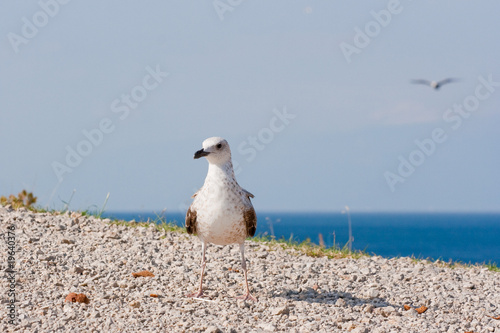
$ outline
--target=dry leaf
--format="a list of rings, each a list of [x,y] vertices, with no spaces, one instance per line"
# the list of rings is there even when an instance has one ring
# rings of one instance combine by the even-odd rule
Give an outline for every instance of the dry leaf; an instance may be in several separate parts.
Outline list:
[[[132,272],[133,277],[137,278],[138,277],[154,277],[155,275],[149,271],[145,270],[144,271],[133,273]]]
[[[417,313],[420,314],[424,313],[428,308],[424,306],[420,306],[422,307],[416,309]]]
[[[89,300],[86,295],[82,293],[78,294],[74,293],[71,293],[67,295],[65,299],[66,302],[75,302],[88,304],[89,302]]]
[[[80,303],[83,303],[88,304],[89,302],[89,300],[85,294],[81,293],[76,296],[76,301]]]
[[[157,298],[158,296],[158,294],[150,294],[150,297],[153,297]]]
[[[65,302],[76,302],[76,298],[77,294],[75,293],[71,293],[67,295],[65,299]]]
[[[403,304],[403,306],[405,310],[406,311],[412,308],[411,307],[411,306],[405,304],[404,306]]]
[[[491,316],[490,315],[491,318],[496,320],[500,320],[500,316],[495,317]]]

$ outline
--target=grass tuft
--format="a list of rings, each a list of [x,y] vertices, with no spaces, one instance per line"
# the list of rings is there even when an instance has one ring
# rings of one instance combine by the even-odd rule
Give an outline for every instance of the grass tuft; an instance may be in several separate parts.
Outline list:
[[[24,208],[32,210],[36,209],[32,206],[36,203],[37,199],[32,192],[28,192],[24,190],[18,193],[17,197],[11,194],[9,197],[1,196],[0,199],[0,204],[3,206],[11,205],[15,209]]]
[[[149,219],[143,222],[139,222],[119,220],[117,219],[108,223],[115,225],[130,227],[134,228],[137,227],[145,227],[147,228],[152,227],[156,228],[159,232],[166,232],[186,233],[185,228],[177,225],[174,221],[167,221],[165,216],[160,215],[156,214],[157,215],[155,219]]]
[[[357,259],[363,257],[370,257],[365,251],[354,250],[356,251],[349,251],[347,244],[342,248],[336,246],[327,248],[313,243],[309,238],[304,241],[300,242],[293,240],[293,238],[287,239],[284,238],[278,239],[268,235],[257,235],[249,240],[268,245],[273,249],[278,247],[285,250],[293,250],[311,257],[326,257],[330,259],[349,258]]]

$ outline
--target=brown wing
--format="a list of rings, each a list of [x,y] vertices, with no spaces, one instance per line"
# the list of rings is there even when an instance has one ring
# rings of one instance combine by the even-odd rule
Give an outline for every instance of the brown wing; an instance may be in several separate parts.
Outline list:
[[[186,229],[188,234],[191,234],[196,235],[197,231],[197,212],[190,206],[186,214],[185,223]]]
[[[255,211],[253,207],[248,207],[244,212],[244,218],[246,226],[246,231],[247,237],[252,237],[255,235],[257,223],[257,219]]]

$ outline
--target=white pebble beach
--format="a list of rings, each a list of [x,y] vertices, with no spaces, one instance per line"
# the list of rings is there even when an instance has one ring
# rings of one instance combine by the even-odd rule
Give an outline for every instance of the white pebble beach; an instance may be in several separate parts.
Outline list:
[[[500,320],[492,318],[500,316],[500,274],[483,266],[451,267],[427,261],[417,261],[407,257],[390,259],[374,256],[355,259],[334,259],[309,257],[295,250],[286,250],[265,243],[246,241],[249,285],[258,302],[235,300],[245,291],[238,246],[208,246],[204,286],[206,297],[202,299],[186,298],[185,294],[194,291],[198,285],[202,245],[197,238],[184,233],[159,231],[155,228],[120,226],[96,218],[75,213],[56,214],[31,212],[25,209],[13,210],[0,206],[0,228],[4,239],[9,226],[15,228],[15,269],[16,325],[9,324],[8,308],[7,249],[6,242],[2,242],[1,279],[0,331],[53,332],[310,332],[500,332]],[[65,302],[66,295],[73,293],[84,293],[89,299],[88,304]],[[155,277],[133,277],[132,272],[151,271]],[[427,307],[425,312],[419,313],[414,309]]]

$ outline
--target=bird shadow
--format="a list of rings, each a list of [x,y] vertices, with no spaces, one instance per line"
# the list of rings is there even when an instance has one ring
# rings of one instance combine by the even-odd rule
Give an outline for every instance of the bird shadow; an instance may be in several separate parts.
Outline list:
[[[284,298],[291,301],[303,301],[308,303],[331,304],[336,304],[339,299],[343,300],[347,306],[362,306],[366,304],[372,305],[375,308],[391,306],[395,308],[403,307],[401,306],[403,305],[391,303],[382,297],[370,298],[363,298],[355,296],[351,293],[332,290],[315,289],[310,287],[306,287],[299,290],[287,288],[282,288],[279,292],[274,294],[273,297]]]

